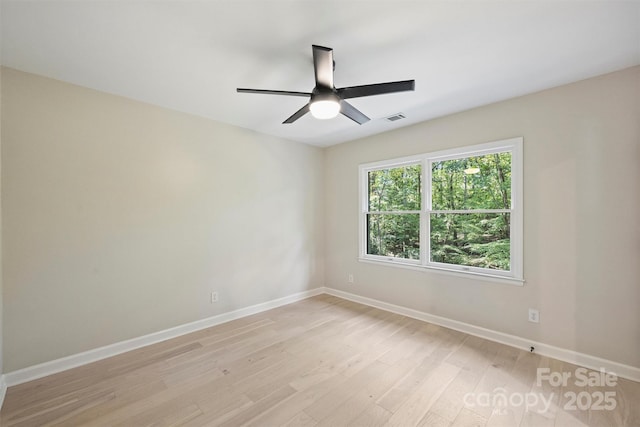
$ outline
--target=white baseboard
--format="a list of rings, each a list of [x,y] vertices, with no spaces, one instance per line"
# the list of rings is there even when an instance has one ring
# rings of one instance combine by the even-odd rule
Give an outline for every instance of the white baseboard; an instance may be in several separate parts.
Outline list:
[[[535,347],[535,352],[542,355],[597,370],[601,369],[640,383],[640,368],[533,341],[520,337],[480,327],[439,316],[330,288],[321,287],[204,319],[161,331],[58,359],[0,375],[0,409],[7,387],[19,384],[100,360],[139,348],[244,317],[262,312],[324,293],[348,300],[456,330],[472,335],[528,351],[531,346]]]
[[[317,288],[284,297],[207,318],[185,324],[161,331],[87,351],[4,374],[1,384],[5,387],[16,385],[110,357],[126,352],[200,330],[282,306],[324,293],[324,288]]]
[[[409,317],[427,322],[507,345],[529,351],[532,345],[538,354],[596,370],[603,369],[608,372],[614,373],[620,377],[640,382],[640,368],[631,366],[566,349],[557,347],[516,336],[488,329],[462,322],[439,316],[365,297],[334,289],[324,287],[324,292],[330,295]]]
[[[0,411],[2,408],[7,389],[7,385],[5,381],[5,375],[0,375]]]

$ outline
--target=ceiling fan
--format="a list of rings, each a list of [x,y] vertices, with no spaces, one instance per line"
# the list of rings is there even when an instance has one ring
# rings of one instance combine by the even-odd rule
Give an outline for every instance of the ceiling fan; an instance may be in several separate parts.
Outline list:
[[[333,49],[320,46],[312,45],[313,59],[316,84],[312,92],[303,92],[272,90],[237,88],[237,92],[244,93],[250,93],[310,97],[310,101],[282,123],[289,124],[294,122],[309,111],[317,119],[328,119],[336,117],[340,113],[361,125],[371,119],[345,100],[347,99],[407,91],[413,91],[415,87],[415,80],[400,81],[340,88],[335,88],[333,76],[335,65],[333,58]]]

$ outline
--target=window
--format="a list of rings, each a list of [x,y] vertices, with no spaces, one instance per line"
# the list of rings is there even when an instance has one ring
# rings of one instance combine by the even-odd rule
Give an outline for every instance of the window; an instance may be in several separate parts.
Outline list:
[[[457,149],[368,164],[360,166],[361,219],[360,258],[367,261],[390,262],[394,264],[505,278],[522,282],[522,138],[506,140]]]
[[[422,171],[421,164],[410,164],[396,166],[385,169],[370,170],[367,175],[368,185],[366,222],[367,232],[367,253],[373,255],[402,258],[408,260],[420,260],[420,243],[421,177]]]

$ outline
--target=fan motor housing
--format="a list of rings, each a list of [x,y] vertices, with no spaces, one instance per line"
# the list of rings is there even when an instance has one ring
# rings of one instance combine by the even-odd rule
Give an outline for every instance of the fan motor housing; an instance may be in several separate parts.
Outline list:
[[[335,89],[316,86],[313,90],[310,99],[311,103],[319,101],[327,101],[340,102],[340,98],[337,93]]]

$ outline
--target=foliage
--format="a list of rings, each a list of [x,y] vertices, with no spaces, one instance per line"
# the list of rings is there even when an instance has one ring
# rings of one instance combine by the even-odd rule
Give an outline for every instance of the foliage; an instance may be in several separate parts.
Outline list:
[[[441,211],[462,210],[470,213],[432,213],[430,218],[431,238],[431,261],[492,269],[510,270],[510,213],[471,213],[476,209],[490,210],[511,208],[511,153],[505,152],[474,157],[442,161],[432,163],[432,210]]]
[[[509,236],[506,232],[505,217],[510,214],[431,214],[431,261],[492,269],[509,270],[510,264],[510,241]]]
[[[419,211],[421,208],[421,165],[411,165],[397,168],[377,170],[369,172],[369,211],[386,212],[401,210],[406,211]]]
[[[417,213],[384,213],[368,215],[367,227],[368,233],[368,253],[378,255],[414,259],[419,259],[419,241],[421,198],[421,165],[411,165],[396,168],[371,171],[368,176],[369,184],[369,211],[379,212],[404,211],[413,211]]]

